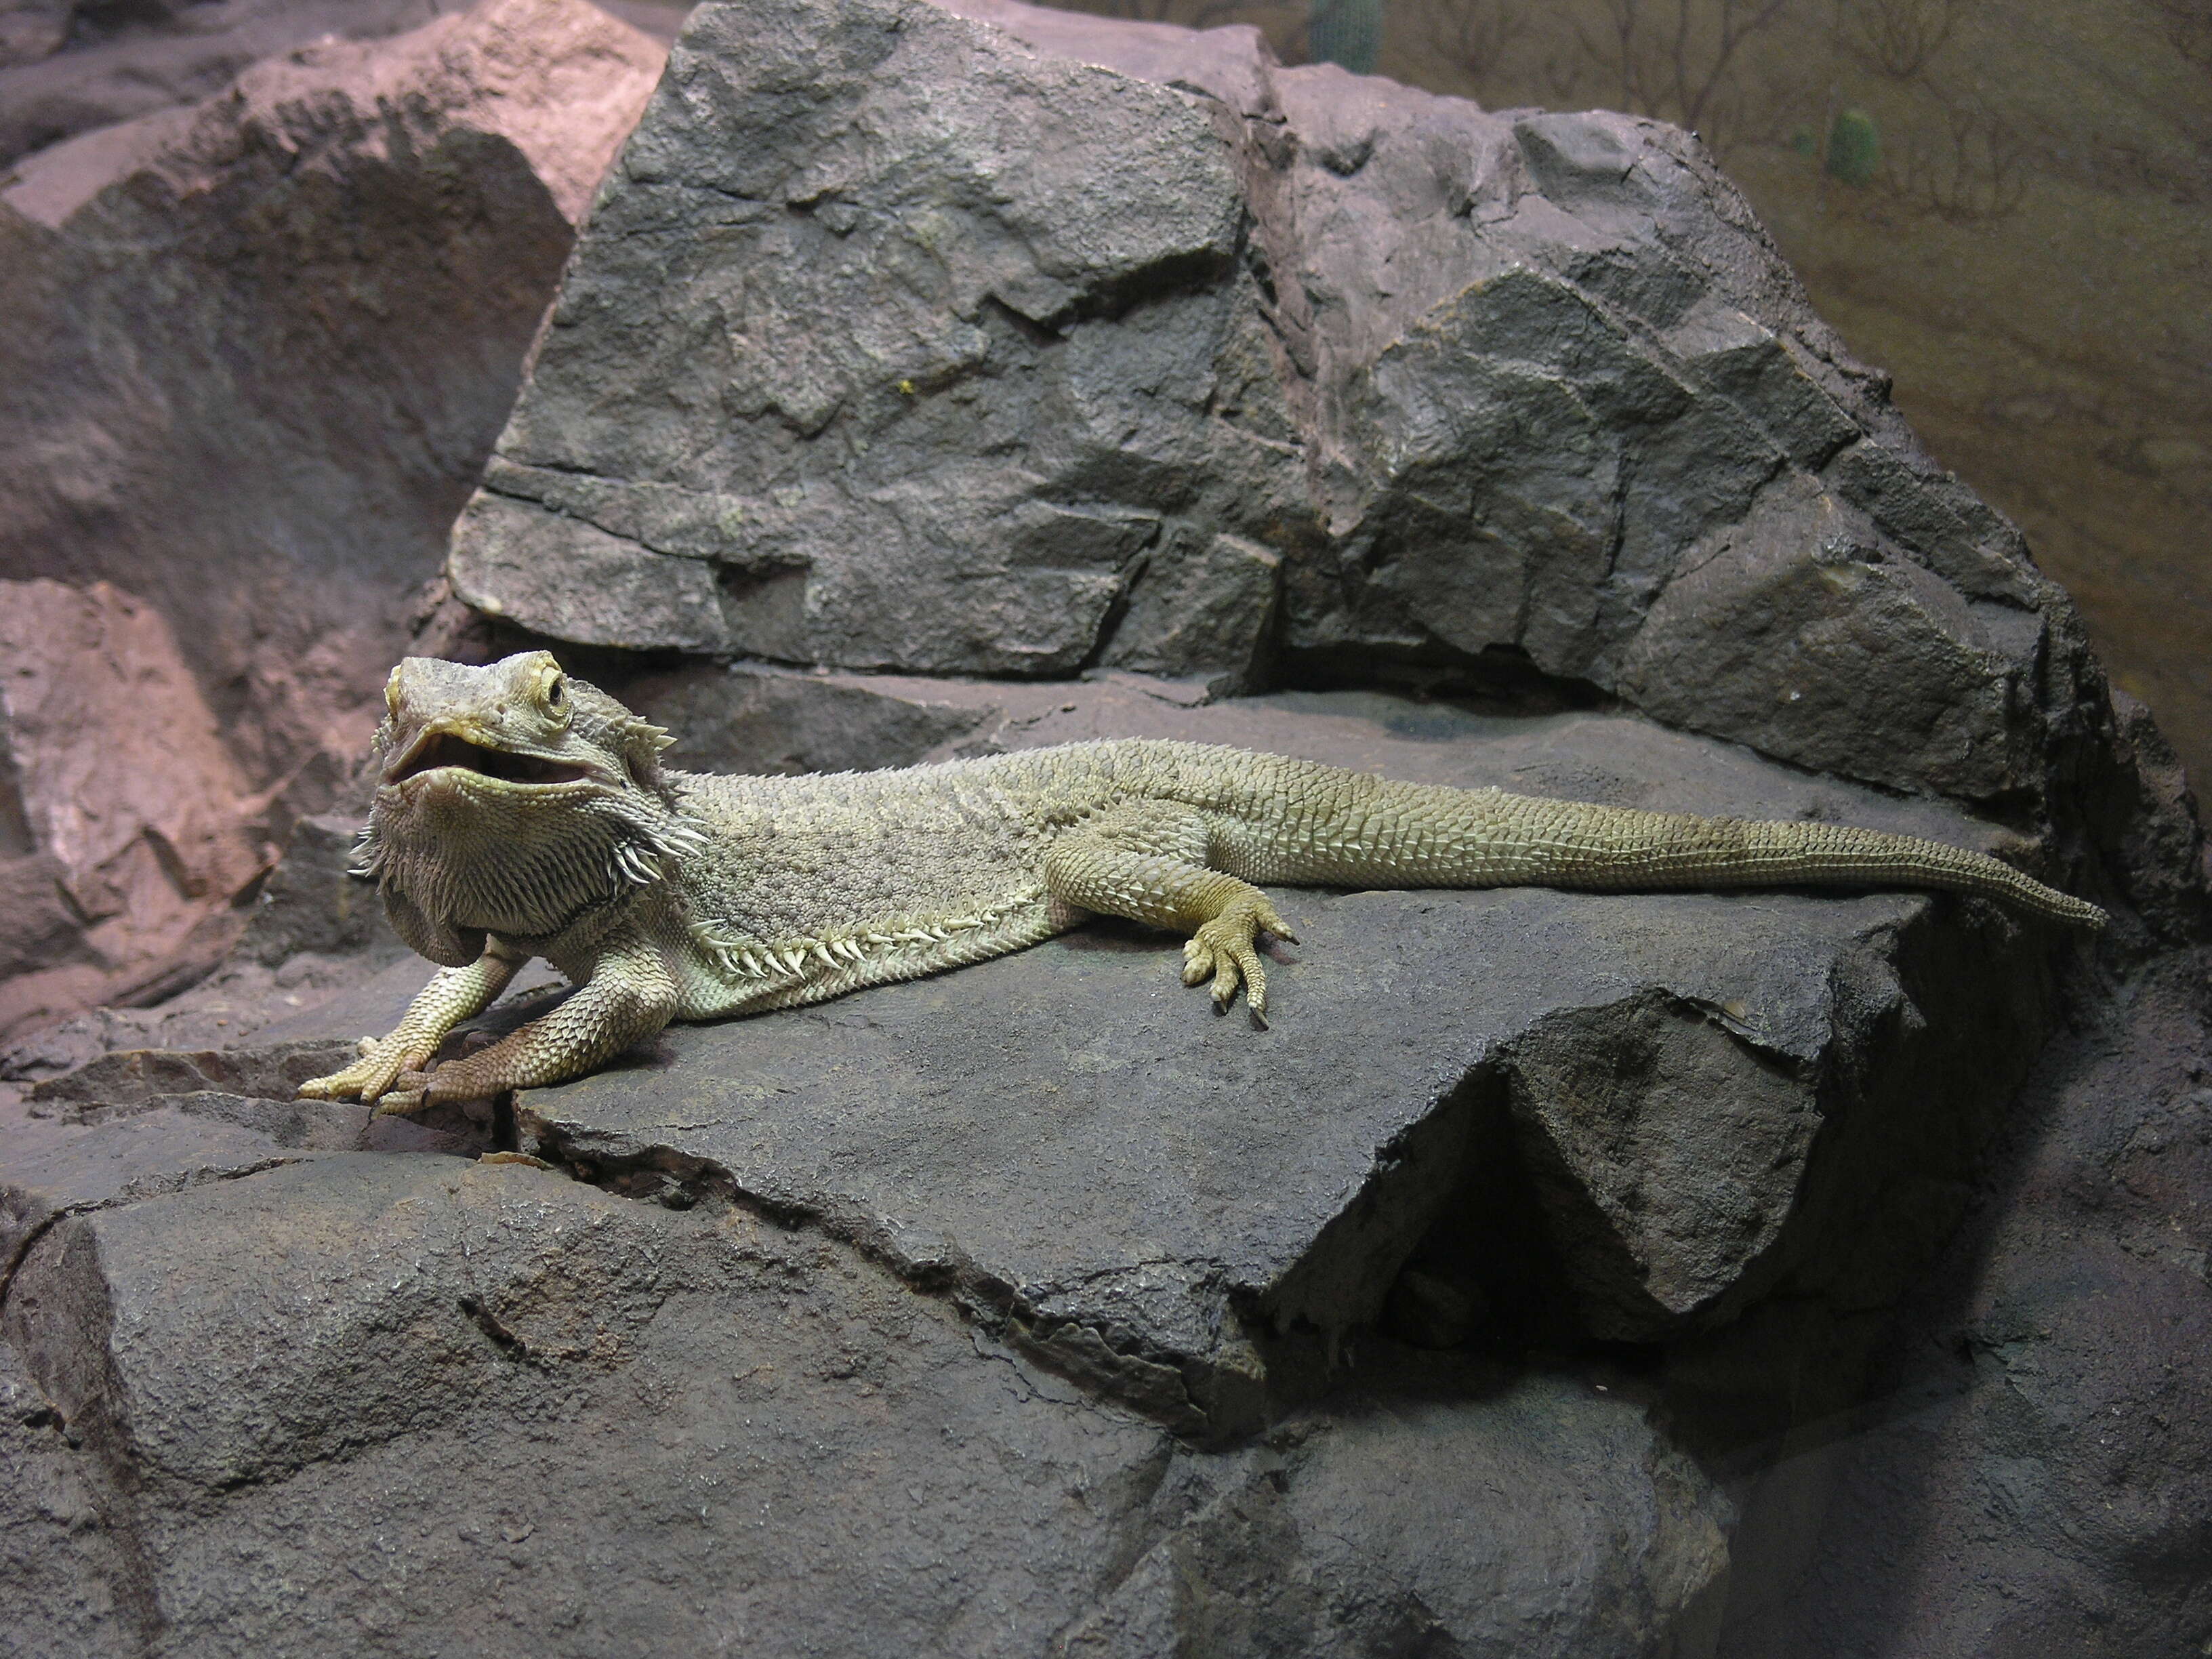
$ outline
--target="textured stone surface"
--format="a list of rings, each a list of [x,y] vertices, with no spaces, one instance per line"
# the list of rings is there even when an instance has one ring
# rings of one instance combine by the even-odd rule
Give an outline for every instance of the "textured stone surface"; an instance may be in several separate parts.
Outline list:
[[[240,932],[231,906],[248,892],[270,860],[246,779],[221,735],[167,623],[153,608],[103,582],[80,590],[52,580],[0,581],[0,888],[9,902],[0,907],[0,1037],[94,1003],[155,997],[208,971]]]
[[[1732,1572],[1722,1653],[1729,1659],[1786,1654],[1823,1659],[1872,1652],[2024,1659],[2057,1652],[2121,1656],[2201,1651],[2212,1610],[2212,1378],[2203,1362],[2212,1326],[2212,963],[2197,951],[2172,956],[2046,1048],[2008,1122],[1970,1220],[1905,1304],[1867,1390],[1877,1403],[1844,1433],[1808,1433],[1786,1443],[1750,1492],[1747,1515],[1766,1534]]]
[[[36,1103],[70,1103],[93,1108],[125,1108],[170,1095],[217,1091],[246,1097],[291,1102],[301,1082],[317,1074],[348,1045],[343,1038],[294,1040],[230,1049],[190,1051],[143,1049],[114,1051],[60,1078],[33,1085],[27,1098]]]
[[[0,197],[0,447],[10,459],[0,507],[0,575],[9,579],[0,659],[14,701],[40,675],[81,690],[112,680],[116,694],[79,710],[70,773],[118,805],[99,836],[127,842],[142,823],[171,849],[141,856],[126,907],[80,902],[79,941],[42,894],[59,882],[77,895],[112,849],[62,845],[37,801],[14,833],[0,810],[0,855],[60,860],[0,872],[14,904],[0,930],[0,973],[16,973],[27,951],[47,973],[36,986],[0,984],[0,1028],[156,990],[167,969],[210,966],[228,935],[199,950],[187,936],[240,894],[297,812],[325,807],[374,727],[376,689],[405,636],[410,592],[428,575],[514,392],[523,356],[599,173],[646,97],[661,58],[656,44],[577,0],[501,0],[386,42],[325,44],[250,70],[216,98],[54,145],[12,170]],[[16,754],[17,793],[51,793],[52,757]],[[81,628],[57,612],[73,604],[100,621]]]
[[[432,0],[220,0],[194,4],[149,0],[126,9],[82,3],[77,0],[33,0],[0,9],[0,162],[9,162],[75,135],[197,101],[216,91],[251,64],[330,36],[363,39],[387,35],[428,23],[439,14]]]
[[[923,0],[716,0],[696,10],[574,263],[535,370],[454,539],[450,572],[471,602],[559,639],[942,673],[1063,674],[1088,663],[1251,683],[1269,674],[1535,672],[1613,692],[1664,719],[1846,776],[2015,808],[2043,800],[2065,744],[2110,738],[2112,713],[2068,601],[2034,571],[2016,532],[1927,459],[1888,404],[1881,381],[1843,353],[1738,197],[1687,135],[1625,116],[1501,114],[1328,67],[1281,70],[1249,29],[1189,33],[975,0],[948,12]]]
[[[395,1154],[482,1148],[495,1123],[372,1124],[380,1158],[353,1154],[365,1113],[267,1099],[319,1045],[390,1024],[430,969],[411,958],[229,1051],[120,1054],[53,1084],[0,1130],[21,1261],[5,1315],[22,1363],[0,1562],[39,1652],[141,1651],[137,1629],[204,1652],[258,1652],[283,1619],[317,1610],[305,1651],[635,1652],[739,1640],[760,1650],[1271,1654],[1784,1652],[1772,1611],[1837,1554],[1814,1520],[1836,1476],[1791,1457],[1744,1473],[1741,1430],[1834,1395],[1795,1370],[1823,1349],[1771,1338],[1771,1313],[1877,1321],[1960,1211],[1980,1141],[2051,1013],[2039,943],[1978,907],[1897,896],[1291,894],[1309,941],[1282,964],[1275,1029],[1210,1018],[1161,936],[1096,927],[1020,957],[803,1012],[679,1030],[624,1071],[523,1099],[524,1115],[603,1192],[541,1172]],[[1638,804],[1829,815],[1989,842],[1947,809],[1811,777],[1624,714],[1486,714],[1369,694],[1291,694],[1206,705],[1203,686],[1118,676],[1060,686],[694,667],[633,683],[640,704],[692,722],[697,757],[734,764],[884,763],[1118,732],[1223,738],[1396,773]],[[1743,1513],[1650,1424],[1718,1423]],[[1593,1331],[1646,1344],[1632,1369],[1528,1358],[1584,1349]],[[1952,1653],[1987,1625],[1947,1614]],[[2076,1582],[2120,1582],[2108,1550]]]
[[[125,7],[89,0],[5,0],[0,6],[0,165],[80,134],[193,103],[220,90],[244,69],[284,54],[310,52],[328,40],[368,40],[420,27],[446,14],[439,0],[137,0]],[[665,42],[682,21],[683,8],[651,0],[610,0],[602,9]]]
[[[1973,905],[1892,896],[1283,895],[1308,939],[1280,963],[1275,1030],[1210,1018],[1158,935],[1098,927],[1019,958],[802,1012],[679,1031],[623,1069],[522,1102],[522,1132],[586,1178],[459,1159],[514,1133],[491,1106],[411,1123],[277,1098],[299,1068],[392,1020],[429,970],[363,949],[336,817],[303,827],[226,976],[168,1009],[100,1016],[4,1063],[39,1077],[120,1039],[136,1046],[0,1109],[5,1312],[0,1314],[0,1600],[26,1652],[1712,1653],[2039,1653],[2053,1629],[2089,1651],[2164,1652],[2201,1634],[2203,1243],[2201,963],[2142,1001],[2170,1054],[2138,1065],[2118,1026],[2083,1033],[2051,1148],[1983,1191],[2020,1224],[1970,1234],[1889,1368],[1903,1416],[1851,1446],[1869,1336],[1970,1198],[1985,1135],[2052,1020],[2061,942]],[[800,667],[605,662],[698,764],[801,771],[1131,732],[1214,738],[1424,777],[1639,805],[1840,817],[1988,844],[2173,921],[2202,902],[2202,847],[2171,760],[2138,713],[2108,709],[2066,612],[1996,521],[1923,461],[1686,139],[1614,117],[1499,118],[1326,70],[1276,70],[1235,30],[1206,35],[994,7],[1024,46],[917,4],[712,7],[580,269],[540,377],[455,554],[517,586],[509,617],[592,640],[769,653]],[[313,686],[222,671],[205,706],[238,726],[252,788],[324,744]],[[1508,687],[1522,714],[1310,693],[1206,706],[1231,685],[1431,672]],[[1839,774],[1983,804],[2020,836],[1591,706],[1602,688],[1646,712]],[[550,222],[509,176],[511,133],[428,169],[524,233]],[[27,950],[57,933],[56,857],[3,823]],[[139,230],[187,214],[139,173],[76,215]],[[323,237],[375,190],[325,212],[312,164],[258,198]],[[118,143],[76,150],[14,199],[57,213]],[[813,661],[1013,675],[993,683],[804,671]],[[179,630],[188,654],[230,648],[198,611]]]
[[[362,818],[343,812],[305,817],[294,824],[284,854],[260,887],[240,941],[240,952],[271,968],[303,951],[330,955],[364,954],[392,958],[405,953],[405,947],[391,930],[373,887],[349,873]]]
[[[14,1638],[30,1652],[141,1650],[131,1626],[195,1654],[392,1650],[552,1655],[694,1651],[1024,1654],[1158,1651],[1161,1635],[1226,1655],[1279,1652],[1286,1631],[1313,1653],[1371,1653],[1378,1633],[1449,1650],[1561,1655],[1656,1650],[1725,1568],[1727,1504],[1643,1422],[1639,1407],[1561,1376],[1505,1376],[1476,1362],[1405,1360],[1421,1403],[1397,1408],[1355,1391],[1235,1455],[1200,1455],[1027,1361],[839,1245],[713,1204],[678,1214],[526,1168],[343,1154],[66,1218],[44,1234],[9,1297],[6,1331],[24,1370],[0,1380],[30,1403],[7,1427],[27,1448],[6,1482]],[[1255,1545],[1285,1577],[1252,1580]],[[1186,1561],[1195,1594],[1170,1589]]]

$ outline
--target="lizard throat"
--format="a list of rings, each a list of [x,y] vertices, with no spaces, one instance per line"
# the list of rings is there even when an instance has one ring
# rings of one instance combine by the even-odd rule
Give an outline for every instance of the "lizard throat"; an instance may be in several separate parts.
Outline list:
[[[559,805],[549,804],[545,789],[513,787],[465,775],[453,778],[454,787],[387,785],[380,793],[356,868],[401,893],[426,916],[453,928],[537,939],[556,937],[601,910],[646,890],[680,880],[681,861],[705,844],[697,829],[642,792],[617,793],[591,783],[561,787]]]

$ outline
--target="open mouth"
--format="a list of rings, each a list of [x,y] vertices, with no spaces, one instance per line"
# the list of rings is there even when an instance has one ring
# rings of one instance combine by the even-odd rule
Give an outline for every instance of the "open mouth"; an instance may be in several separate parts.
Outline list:
[[[580,781],[592,775],[586,766],[547,760],[480,745],[451,733],[437,733],[418,740],[402,758],[398,765],[386,773],[386,782],[396,784],[434,769],[453,768],[509,782],[544,785]]]

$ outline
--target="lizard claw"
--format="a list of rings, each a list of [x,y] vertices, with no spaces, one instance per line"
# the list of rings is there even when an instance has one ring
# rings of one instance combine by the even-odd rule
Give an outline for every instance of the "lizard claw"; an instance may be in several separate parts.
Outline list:
[[[429,1100],[430,1073],[416,1070],[402,1072],[394,1081],[398,1086],[390,1088],[375,1097],[375,1115],[407,1115],[421,1109]]]
[[[334,1074],[306,1080],[297,1087],[297,1097],[310,1099],[376,1101],[385,1095],[406,1070],[422,1065],[429,1056],[426,1054],[379,1054],[384,1045],[380,1043],[348,1067]]]
[[[428,1105],[490,1098],[502,1092],[504,1085],[488,1083],[465,1061],[452,1061],[428,1069],[409,1069],[397,1077],[395,1086],[376,1101],[378,1115],[410,1115]]]
[[[1200,927],[1185,946],[1184,984],[1195,987],[1210,978],[1213,981],[1212,997],[1217,1010],[1227,1010],[1242,985],[1250,1010],[1264,1026],[1267,999],[1266,970],[1253,940],[1259,930],[1296,942],[1294,937],[1271,906],[1261,901],[1250,904],[1237,904]]]

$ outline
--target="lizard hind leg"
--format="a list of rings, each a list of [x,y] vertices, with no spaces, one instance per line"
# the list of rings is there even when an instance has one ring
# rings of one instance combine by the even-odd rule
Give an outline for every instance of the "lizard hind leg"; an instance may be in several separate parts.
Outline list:
[[[1167,803],[1133,803],[1069,831],[1047,854],[1046,887],[1055,899],[1083,910],[1125,917],[1191,934],[1184,952],[1183,983],[1194,986],[1212,979],[1214,1006],[1226,1009],[1241,988],[1255,1016],[1265,1020],[1267,981],[1255,937],[1262,931],[1295,943],[1296,937],[1262,891],[1237,877],[1207,867],[1211,828],[1202,812]]]

